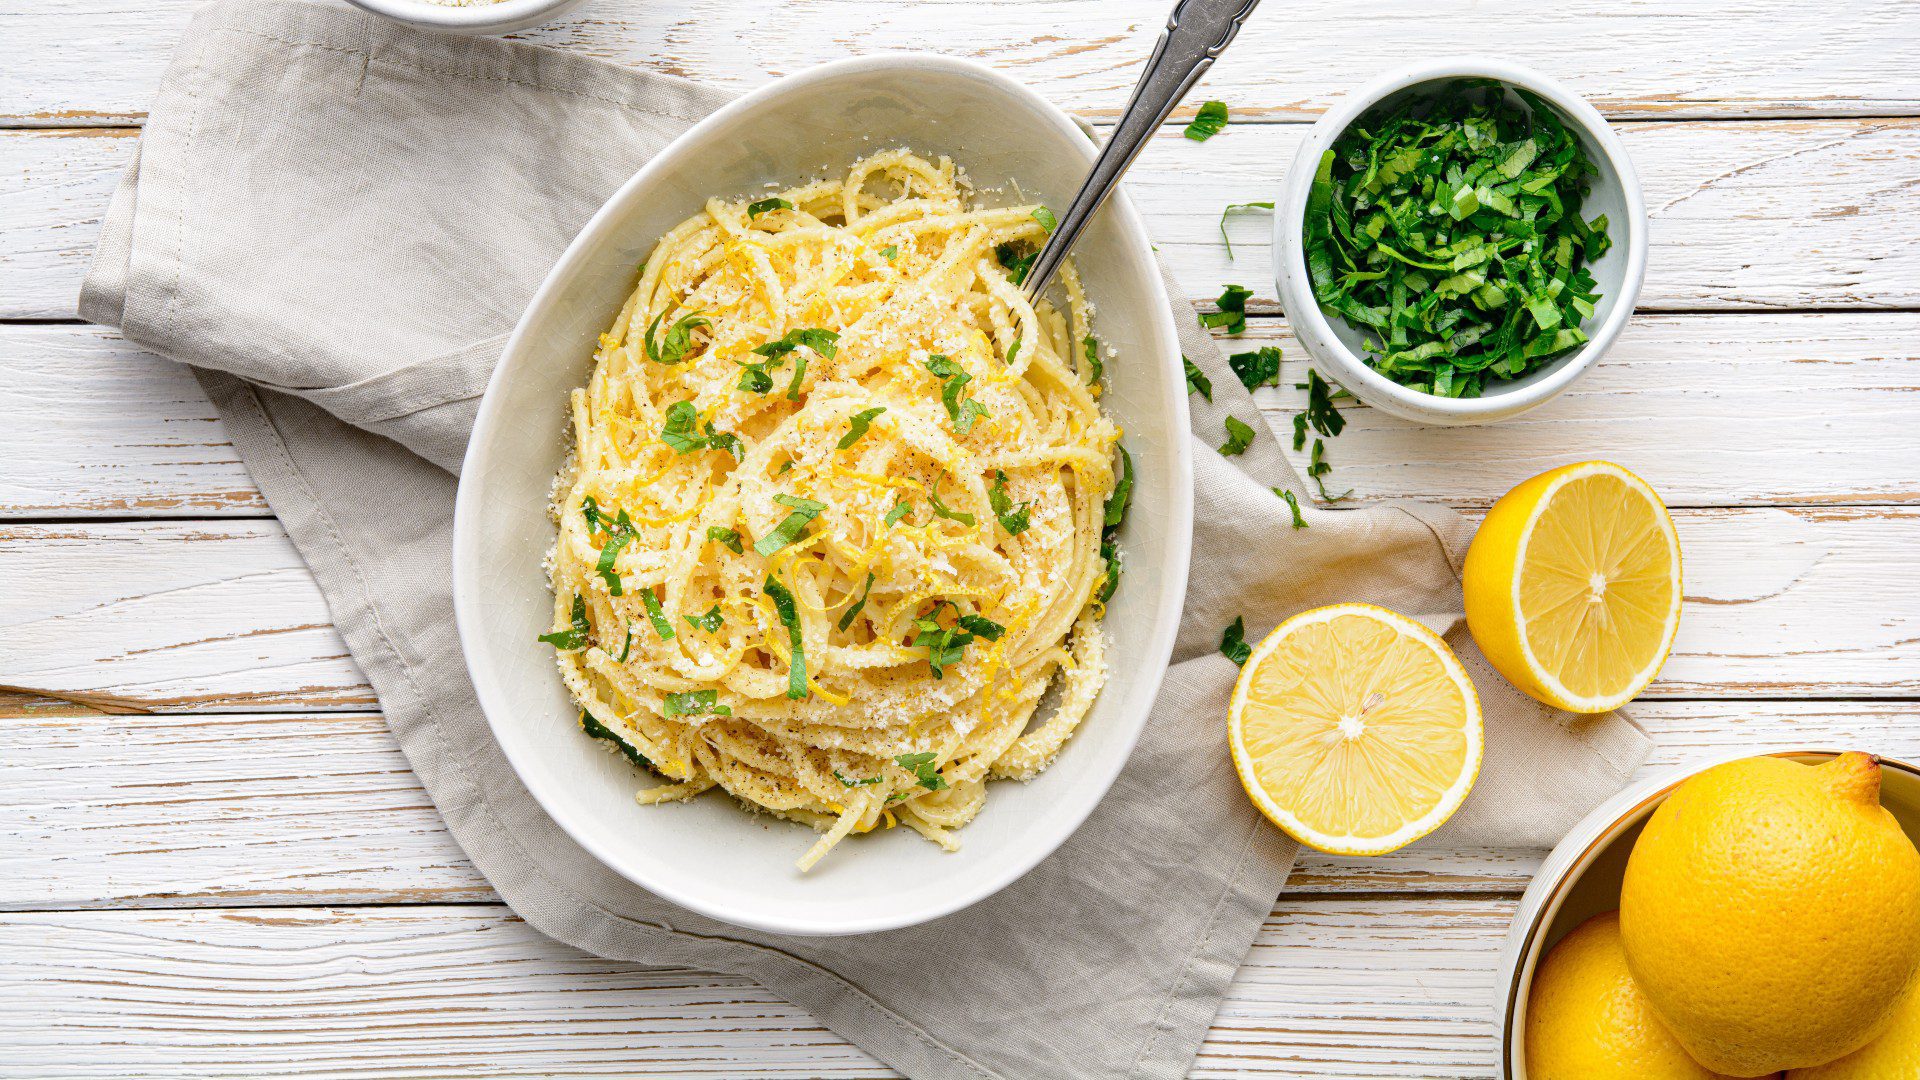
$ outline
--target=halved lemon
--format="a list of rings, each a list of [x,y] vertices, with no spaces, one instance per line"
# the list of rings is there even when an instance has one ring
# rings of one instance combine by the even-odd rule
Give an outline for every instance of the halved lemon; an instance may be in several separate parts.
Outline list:
[[[1638,695],[1654,678],[1670,652],[1678,628],[1682,596],[1681,552],[1674,526],[1659,495],[1634,473],[1610,462],[1592,461],[1562,467],[1527,480],[1499,500],[1489,512],[1468,550],[1463,573],[1465,608],[1472,635],[1495,668],[1518,688],[1550,705],[1582,714],[1616,709]]]
[[[1375,855],[1396,850],[1434,830],[1455,812],[1471,788],[1482,760],[1483,726],[1476,690],[1458,659],[1433,631],[1393,611],[1367,604],[1341,604],[1304,612],[1283,622],[1251,652],[1229,705],[1229,741],[1242,784],[1264,816],[1307,846],[1339,855]]]

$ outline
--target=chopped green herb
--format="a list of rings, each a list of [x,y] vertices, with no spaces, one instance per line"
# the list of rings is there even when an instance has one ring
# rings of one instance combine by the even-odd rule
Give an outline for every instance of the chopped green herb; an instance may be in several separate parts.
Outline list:
[[[967,434],[976,419],[990,415],[984,406],[971,397],[962,402],[960,396],[965,386],[972,381],[972,377],[960,365],[944,355],[935,354],[929,356],[925,363],[926,370],[943,381],[941,398],[956,433]]]
[[[709,633],[717,632],[724,624],[724,618],[717,602],[705,613],[699,616],[683,615],[683,619],[691,626]]]
[[[1025,278],[1038,256],[1038,250],[1028,251],[1022,255],[1021,249],[1023,245],[1012,243],[1005,243],[995,246],[996,257],[1001,266],[1007,270],[1009,278],[1014,285],[1023,284]]]
[[[1254,436],[1254,429],[1232,416],[1226,416],[1224,423],[1228,436],[1228,441],[1218,449],[1223,456],[1238,456],[1251,446]]]
[[[1223,632],[1219,651],[1237,665],[1244,665],[1250,657],[1252,650],[1246,641],[1244,635],[1244,623],[1242,618],[1237,617],[1234,623]]]
[[[930,791],[938,791],[948,786],[939,772],[935,754],[929,751],[919,753],[900,755],[895,760],[901,767],[913,773],[919,785]]]
[[[959,626],[980,638],[990,642],[997,641],[1003,634],[1005,630],[1004,626],[977,614],[960,615],[956,621]]]
[[[1317,371],[1309,368],[1307,385],[1308,395],[1308,407],[1303,415],[1314,430],[1329,438],[1339,435],[1347,422],[1334,403],[1334,396],[1328,383],[1318,375]]]
[[[1536,370],[1588,340],[1580,325],[1592,316],[1600,296],[1590,266],[1609,246],[1605,217],[1586,222],[1579,212],[1597,169],[1552,108],[1523,90],[1516,105],[1497,84],[1461,81],[1443,91],[1360,117],[1323,156],[1309,192],[1303,232],[1308,274],[1321,309],[1367,331],[1367,363],[1395,382],[1442,397],[1479,397],[1491,381],[1511,380]]]
[[[770,574],[763,584],[763,591],[774,601],[780,622],[788,628],[790,649],[788,699],[798,700],[808,697],[803,644],[804,639],[795,601],[792,593]]]
[[[1207,375],[1195,364],[1189,359],[1182,356],[1188,390],[1189,394],[1198,393],[1206,400],[1211,402],[1212,384]]]
[[[729,706],[717,703],[718,691],[713,689],[700,690],[666,694],[664,700],[664,713],[666,717],[708,715],[731,716],[732,712]]]
[[[1106,529],[1110,530],[1118,527],[1124,519],[1131,499],[1134,482],[1134,471],[1129,453],[1123,445],[1120,449],[1121,468],[1113,489],[1105,504],[1103,521]]]
[[[1089,386],[1098,383],[1104,374],[1104,361],[1100,354],[1097,340],[1091,335],[1084,337],[1083,348]]]
[[[624,664],[630,656],[633,634],[632,624],[628,623],[625,628],[625,635],[622,650],[615,662]]]
[[[608,535],[601,548],[596,565],[595,571],[606,584],[609,594],[616,597],[623,595],[623,585],[616,568],[618,553],[636,534],[626,510],[621,510],[616,517],[610,519],[596,508],[594,518],[589,519],[591,532],[597,518],[598,530]]]
[[[954,511],[945,505],[938,495],[938,479],[936,478],[929,492],[930,506],[935,517],[952,520],[970,528],[975,526],[976,520],[972,514]]]
[[[582,710],[580,716],[582,728],[588,736],[606,741],[614,745],[632,764],[644,768],[651,768],[651,762],[623,738],[619,736],[586,711]]]
[[[876,577],[875,573],[869,572],[862,591],[857,601],[845,611],[837,623],[837,628],[843,632],[847,630],[867,603]]]
[[[643,336],[644,352],[650,360],[665,365],[675,365],[681,363],[690,349],[692,332],[697,328],[711,327],[712,323],[696,311],[678,318],[669,328],[663,340],[656,344],[655,333],[658,325],[665,312],[658,313],[649,324]]]
[[[736,554],[743,554],[742,540],[739,533],[733,529],[716,526],[709,526],[706,532],[707,539],[718,542]]]
[[[1194,118],[1186,127],[1184,133],[1187,138],[1203,142],[1220,132],[1228,122],[1228,109],[1223,101],[1207,101],[1200,106]]]
[[[903,501],[895,506],[883,519],[884,525],[890,528],[908,514],[911,509],[911,503]]]
[[[660,601],[650,586],[642,589],[641,596],[649,618],[658,636],[663,640],[674,639],[675,633],[672,624],[665,616]]]
[[[788,400],[797,400],[807,366],[806,356],[795,351],[803,346],[822,358],[833,359],[837,354],[838,332],[819,328],[793,329],[780,339],[756,347],[753,352],[767,359],[758,364],[741,364],[744,369],[740,389],[763,393],[770,392],[772,388],[771,371],[778,369],[789,354],[793,354],[795,368],[785,395]]]
[[[761,537],[753,547],[757,554],[767,558],[796,541],[805,527],[827,508],[824,502],[783,494],[774,495],[775,502],[790,509],[790,513],[772,531]]]
[[[848,778],[835,769],[832,774],[847,788],[856,788],[880,783],[884,777],[878,776],[854,780]]]
[[[1227,219],[1233,214],[1263,210],[1272,211],[1276,205],[1272,202],[1249,202],[1226,205],[1222,212],[1219,223],[1219,229],[1230,260],[1234,258],[1231,242],[1227,228]]]
[[[840,439],[836,445],[838,450],[845,450],[851,447],[869,431],[872,421],[879,415],[887,411],[885,407],[873,407],[852,415],[849,419],[849,432]]]
[[[1102,582],[1095,595],[1097,600],[1103,604],[1109,601],[1117,590],[1121,573],[1116,546],[1110,541],[1103,540],[1100,549],[1100,555],[1107,565]]]
[[[1005,363],[1009,366],[1013,364],[1021,348],[1023,339],[1019,334],[1016,334],[1010,346],[1005,359]]]
[[[1268,346],[1251,351],[1232,354],[1228,358],[1229,366],[1246,388],[1250,391],[1262,386],[1278,386],[1282,355],[1280,348]]]
[[[1030,217],[1044,228],[1049,234],[1057,228],[1057,220],[1054,214],[1045,206],[1039,206],[1030,212]]]
[[[576,594],[571,605],[571,628],[538,636],[538,641],[549,644],[562,651],[571,651],[581,649],[586,645],[591,632],[591,627],[588,620],[586,604],[583,596]]]
[[[1272,491],[1286,502],[1290,509],[1292,517],[1292,528],[1301,529],[1309,527],[1309,523],[1305,519],[1297,498],[1291,491],[1275,486]]]
[[[1211,329],[1224,329],[1227,334],[1236,335],[1245,331],[1245,303],[1252,295],[1251,291],[1239,285],[1228,284],[1216,301],[1217,311],[1200,315],[1199,320],[1202,326]]]
[[[965,648],[975,640],[975,635],[961,626],[945,627],[938,622],[938,617],[944,608],[952,606],[950,601],[941,600],[929,612],[915,618],[914,623],[918,632],[912,644],[916,647],[925,647],[928,651],[928,660],[933,676],[937,679],[944,679],[944,668],[960,663],[964,658]]]
[[[1339,502],[1353,494],[1351,489],[1339,495],[1329,495],[1323,478],[1331,472],[1331,465],[1324,460],[1324,440],[1316,438],[1313,444],[1307,475],[1316,483],[1322,500],[1329,502]]]
[[[880,254],[890,262],[895,260],[898,255],[898,250],[897,245],[890,245],[881,250]]]
[[[778,209],[793,210],[793,205],[784,198],[773,197],[751,203],[746,209],[750,221],[764,214]]]
[[[736,435],[715,430],[709,420],[705,434],[697,432],[698,412],[691,400],[676,403],[668,408],[660,440],[681,455],[708,448],[728,451],[738,460],[742,458],[744,451]]]
[[[995,479],[989,490],[990,505],[1003,529],[1011,536],[1017,536],[1029,527],[1031,502],[1024,502],[1015,510],[1008,489],[1008,481],[1004,471],[996,469],[994,473]]]

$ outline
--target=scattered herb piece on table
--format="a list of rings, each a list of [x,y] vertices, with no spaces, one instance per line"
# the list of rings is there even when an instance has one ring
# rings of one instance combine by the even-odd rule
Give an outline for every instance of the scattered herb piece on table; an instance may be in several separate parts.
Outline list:
[[[1292,515],[1292,527],[1297,530],[1309,527],[1309,523],[1305,519],[1297,498],[1291,491],[1278,487],[1273,487],[1273,492],[1287,503]]]
[[[1233,624],[1227,627],[1223,633],[1220,646],[1220,652],[1237,665],[1243,666],[1251,656],[1251,647],[1245,640],[1243,618],[1237,617]]]
[[[1224,129],[1229,119],[1227,106],[1222,101],[1207,101],[1199,107],[1194,118],[1187,126],[1184,131],[1185,136],[1190,139],[1203,142]]]
[[[1237,284],[1228,284],[1216,301],[1218,311],[1199,315],[1201,326],[1211,329],[1224,329],[1228,335],[1237,335],[1245,330],[1245,303],[1252,295],[1251,291]]]
[[[1261,210],[1272,211],[1276,205],[1269,201],[1229,204],[1223,209],[1219,223],[1220,233],[1230,260],[1234,258],[1230,237],[1227,228],[1227,221],[1230,216],[1240,213],[1256,212]]]
[[[1251,446],[1254,436],[1253,428],[1229,414],[1224,420],[1224,425],[1228,435],[1228,441],[1218,449],[1223,456],[1238,456]]]
[[[1212,386],[1211,381],[1201,369],[1189,359],[1183,356],[1183,363],[1185,370],[1186,381],[1189,393],[1198,393],[1206,400],[1211,402]]]
[[[1402,385],[1446,397],[1478,397],[1491,381],[1519,378],[1589,340],[1579,325],[1592,315],[1600,295],[1589,267],[1610,245],[1604,214],[1588,222],[1579,211],[1597,169],[1550,106],[1521,90],[1525,108],[1510,102],[1498,85],[1464,82],[1381,115],[1364,115],[1323,155],[1308,197],[1302,236],[1314,296],[1324,310],[1368,331],[1368,365]]]
[[[1228,358],[1229,366],[1249,392],[1262,386],[1278,386],[1282,353],[1278,347],[1268,346],[1251,351],[1232,354]]]

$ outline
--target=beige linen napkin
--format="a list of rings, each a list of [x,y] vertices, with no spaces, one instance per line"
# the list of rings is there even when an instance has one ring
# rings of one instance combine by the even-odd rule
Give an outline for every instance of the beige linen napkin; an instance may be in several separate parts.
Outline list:
[[[726,97],[695,85],[520,44],[431,36],[340,8],[274,0],[233,0],[201,9],[162,85],[135,163],[115,196],[82,298],[82,313],[198,370],[250,470],[314,572],[340,631],[379,695],[389,724],[455,837],[514,910],[546,934],[596,953],[650,965],[685,965],[752,976],[901,1071],[920,1078],[1181,1076],[1291,865],[1295,846],[1250,810],[1224,750],[1224,705],[1238,669],[1216,651],[1222,627],[1243,616],[1251,639],[1305,607],[1347,599],[1380,602],[1442,628],[1474,672],[1487,715],[1487,755],[1477,792],[1433,844],[1542,847],[1625,780],[1647,752],[1646,738],[1621,716],[1570,722],[1515,693],[1486,667],[1459,624],[1458,558],[1471,529],[1454,513],[1413,504],[1306,513],[1312,527],[1297,531],[1271,485],[1306,492],[1265,430],[1244,457],[1219,457],[1225,415],[1254,419],[1255,408],[1182,298],[1173,300],[1186,354],[1212,376],[1215,403],[1192,400],[1197,480],[1195,567],[1173,665],[1137,751],[1109,796],[1059,852],[997,896],[929,925],[857,938],[793,939],[726,926],[669,905],[602,868],[543,815],[493,743],[466,676],[450,613],[449,533],[457,467],[483,383],[527,298],[579,226],[636,167]]]

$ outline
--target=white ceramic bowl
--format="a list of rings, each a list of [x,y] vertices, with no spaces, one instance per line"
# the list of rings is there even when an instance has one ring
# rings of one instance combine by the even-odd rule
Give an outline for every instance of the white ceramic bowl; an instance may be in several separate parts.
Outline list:
[[[542,24],[580,5],[585,0],[502,0],[458,6],[431,3],[426,0],[349,0],[355,5],[365,10],[424,28],[464,34],[503,34]]]
[[[1103,403],[1123,427],[1136,464],[1135,507],[1119,539],[1126,576],[1105,617],[1114,669],[1090,713],[1050,769],[1028,783],[994,782],[982,814],[961,832],[962,851],[948,854],[904,828],[851,839],[805,876],[792,863],[815,838],[810,828],[749,813],[717,793],[678,806],[636,807],[632,792],[650,781],[584,734],[540,634],[550,628],[551,596],[541,564],[554,538],[547,512],[551,483],[566,451],[567,394],[586,380],[596,340],[629,294],[635,269],[662,235],[716,195],[740,196],[840,171],[861,156],[900,145],[961,162],[987,202],[1037,199],[1064,208],[1094,157],[1095,147],[1063,113],[1027,88],[977,63],[925,55],[884,55],[827,64],[772,83],[718,111],[645,165],[585,226],[533,298],[492,377],[464,463],[455,518],[453,599],[470,672],[496,738],[533,795],[569,834],[614,870],[664,898],[732,924],[803,935],[861,933],[919,923],[965,907],[1012,882],[1059,846],[1087,816],[1121,770],[1148,715],[1171,651],[1188,572],[1192,499],[1184,379],[1171,312],[1141,221],[1124,193],[1112,199],[1075,248],[1100,335],[1117,349]]]
[[[1297,339],[1328,376],[1367,404],[1410,421],[1442,425],[1482,423],[1511,417],[1557,396],[1599,359],[1624,326],[1636,302],[1644,276],[1647,227],[1643,196],[1624,147],[1596,110],[1557,81],[1523,67],[1485,58],[1446,58],[1393,71],[1349,95],[1313,125],[1287,172],[1274,217],[1274,259],[1278,294]],[[1322,155],[1357,118],[1377,106],[1388,107],[1461,78],[1488,78],[1526,89],[1551,104],[1599,170],[1581,209],[1585,218],[1606,214],[1612,246],[1589,266],[1602,293],[1593,317],[1582,324],[1591,339],[1582,347],[1517,380],[1492,382],[1480,398],[1456,399],[1435,396],[1399,385],[1362,362],[1364,333],[1342,319],[1325,316],[1314,299],[1306,267],[1302,232],[1307,198]]]
[[[1528,1080],[1523,1051],[1527,1001],[1537,963],[1561,938],[1592,916],[1617,908],[1626,862],[1645,822],[1676,786],[1689,777],[1717,765],[1749,757],[1773,755],[1815,764],[1835,757],[1843,751],[1830,749],[1751,749],[1725,753],[1672,769],[1621,792],[1582,820],[1549,855],[1522,898],[1502,952],[1498,1002],[1503,1076],[1513,1080]],[[1882,756],[1882,802],[1910,836],[1920,840],[1920,767]]]

